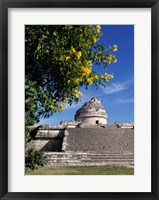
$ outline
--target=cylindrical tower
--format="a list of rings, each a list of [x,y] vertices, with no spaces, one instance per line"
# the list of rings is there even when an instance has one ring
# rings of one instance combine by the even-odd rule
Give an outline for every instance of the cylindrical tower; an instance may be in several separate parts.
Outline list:
[[[99,98],[95,97],[93,97],[90,101],[84,104],[80,109],[76,111],[75,118],[76,121],[80,121],[85,124],[95,125],[102,124],[107,124],[108,116],[106,112],[106,111],[102,105],[102,104]]]

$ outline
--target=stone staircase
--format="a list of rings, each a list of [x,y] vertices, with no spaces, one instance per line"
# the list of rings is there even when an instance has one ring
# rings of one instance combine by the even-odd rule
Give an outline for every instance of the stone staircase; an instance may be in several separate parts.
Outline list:
[[[45,152],[45,154],[48,166],[80,166],[103,165],[111,165],[113,164],[127,166],[133,166],[134,164],[134,155],[130,153],[122,152],[112,152],[114,153],[108,152],[57,152]]]

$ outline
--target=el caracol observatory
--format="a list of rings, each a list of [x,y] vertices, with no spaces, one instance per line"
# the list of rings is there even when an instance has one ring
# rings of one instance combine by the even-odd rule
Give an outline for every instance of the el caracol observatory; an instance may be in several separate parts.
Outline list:
[[[41,125],[37,127],[31,133],[31,140],[27,144],[27,149],[33,148],[37,150],[43,151],[46,158],[46,165],[51,166],[66,166],[68,165],[73,166],[80,165],[78,166],[88,165],[109,165],[114,164],[128,166],[134,166],[134,125],[127,123],[121,123],[107,124],[108,116],[99,98],[93,97],[92,99],[83,105],[80,109],[76,111],[75,117],[75,121],[63,121],[58,125]]]
[[[75,121],[79,121],[83,123],[84,124],[96,125],[101,124],[107,124],[108,116],[105,109],[104,108],[99,98],[95,97],[93,97],[90,101],[84,104],[80,109],[76,111],[75,117]]]

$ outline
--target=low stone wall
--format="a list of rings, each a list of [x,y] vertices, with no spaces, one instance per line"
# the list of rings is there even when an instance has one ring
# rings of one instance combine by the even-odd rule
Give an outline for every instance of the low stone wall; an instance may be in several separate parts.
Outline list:
[[[35,138],[41,138],[39,139],[46,138],[63,138],[64,132],[64,130],[62,129],[49,130],[45,130],[44,128],[44,130],[40,129],[37,131],[37,135],[36,133]]]
[[[62,150],[62,146],[64,134],[64,130],[62,129],[47,129],[49,130],[43,129],[39,129],[38,131],[37,129],[36,135],[35,133],[33,137],[32,135],[32,140],[28,143],[27,144],[27,149],[31,148],[35,148],[36,150],[49,151],[56,152],[60,152]]]
[[[91,117],[82,117],[80,118],[79,116],[79,120],[81,120],[84,125],[92,125],[103,124],[107,124],[107,120],[106,117],[104,117],[100,116],[102,117],[98,116],[97,117],[95,116]]]
[[[82,151],[97,151],[116,152],[124,152],[133,153],[134,151],[134,131],[133,129],[129,129],[113,128],[114,129],[108,128],[76,128],[72,129],[67,129],[67,136],[64,143],[65,147],[65,151],[75,151],[73,152]]]
[[[27,149],[34,148],[37,150],[48,151],[57,152],[61,152],[62,146],[62,139],[57,138],[55,139],[35,139],[30,141],[27,145]]]

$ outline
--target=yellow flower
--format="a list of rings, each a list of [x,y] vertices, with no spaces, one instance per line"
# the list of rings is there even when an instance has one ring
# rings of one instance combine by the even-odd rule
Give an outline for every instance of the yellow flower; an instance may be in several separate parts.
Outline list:
[[[54,102],[56,102],[56,99],[51,100]]]
[[[62,61],[64,61],[64,56],[60,56],[59,60]]]
[[[69,56],[67,56],[66,59],[66,61],[71,57]]]
[[[82,92],[78,91],[77,93],[77,90],[74,94],[77,99],[79,96],[83,96]]]
[[[90,74],[91,70],[91,69],[83,67],[82,68],[83,75],[88,76]]]
[[[77,78],[73,81],[77,84],[78,84],[80,80],[80,78]]]
[[[87,77],[87,81],[91,86],[93,83],[93,77],[89,77],[88,79]]]
[[[73,47],[72,45],[71,47],[71,51],[74,53],[76,53],[76,51]]]
[[[117,61],[116,57],[113,61],[115,64]]]
[[[70,80],[67,80],[68,85],[70,82]]]
[[[55,108],[52,104],[50,107],[53,111]]]
[[[78,60],[81,58],[82,54],[81,50],[80,52],[79,50],[76,54]]]
[[[107,60],[110,61],[112,60],[112,55],[108,55],[110,56],[107,56]]]
[[[114,76],[110,74],[104,73],[106,74],[101,75],[101,78],[107,80],[113,78],[114,78]]]
[[[116,57],[114,55],[111,55],[107,56],[107,61],[109,65],[111,62],[112,61],[114,63],[118,62],[117,61]]]
[[[79,91],[77,93],[78,96],[83,96],[83,93]]]
[[[76,98],[78,98],[78,94],[76,93],[74,94]]]
[[[95,44],[97,40],[94,36],[93,41]]]
[[[100,25],[97,25],[96,28],[97,32],[99,33],[101,28]]]
[[[108,62],[108,64],[111,64],[111,62],[115,62],[113,63],[117,62],[117,60],[115,56],[114,55],[110,55],[106,57],[106,61],[103,62]]]
[[[60,111],[64,110],[65,108],[63,104],[59,104],[59,107]]]
[[[92,65],[92,61],[90,60],[88,61],[87,62],[88,66],[91,67]]]
[[[118,47],[116,46],[118,45],[113,45],[113,49],[111,49],[115,52],[116,52]]]
[[[98,75],[94,75],[94,79],[99,80],[99,79]]]

